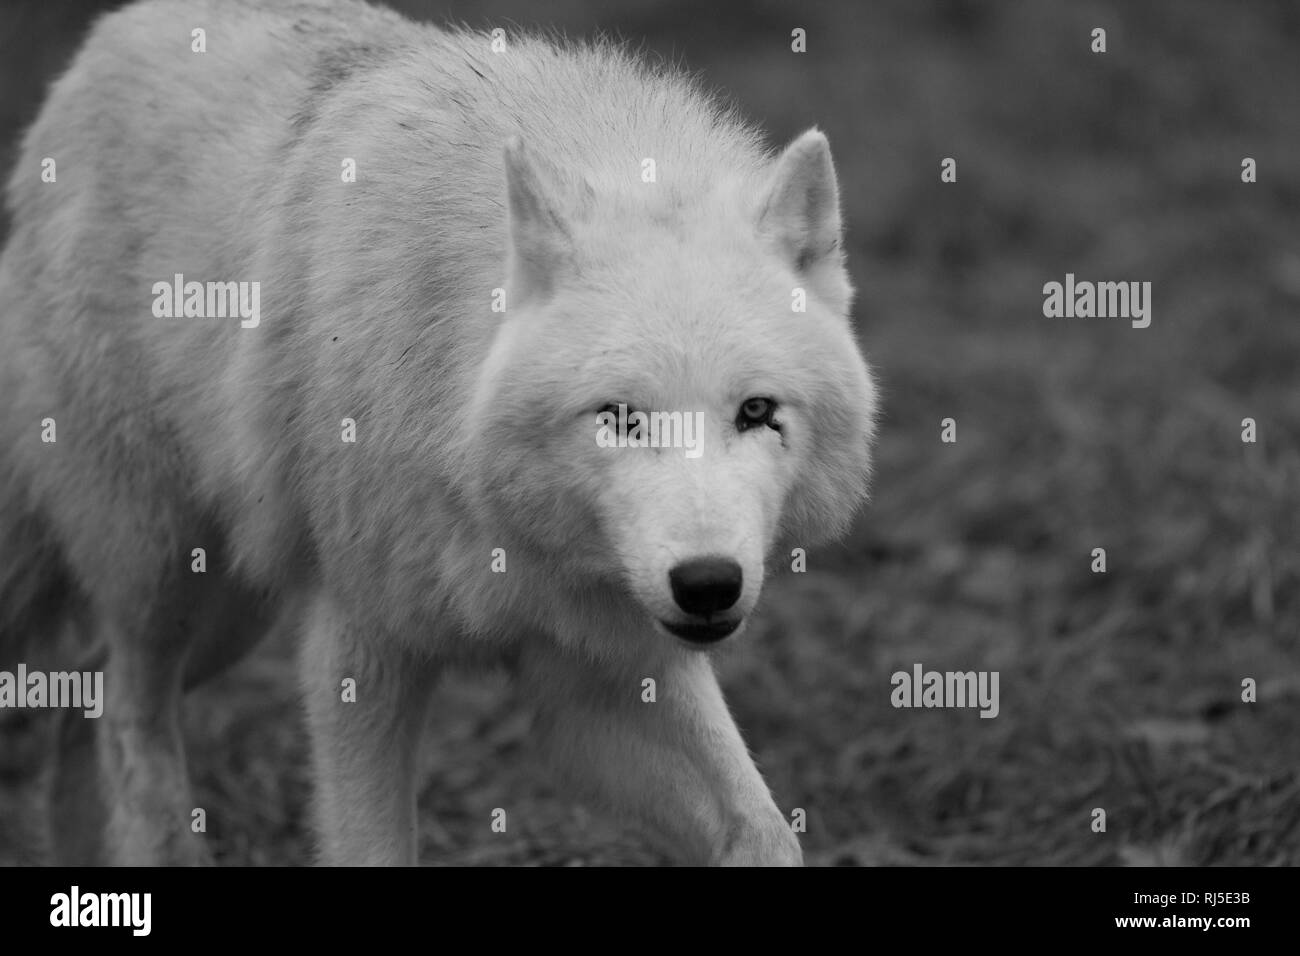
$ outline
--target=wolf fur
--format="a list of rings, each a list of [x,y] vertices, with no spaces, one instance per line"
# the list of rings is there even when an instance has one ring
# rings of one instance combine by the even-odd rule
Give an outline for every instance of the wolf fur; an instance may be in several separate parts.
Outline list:
[[[670,68],[647,64],[618,47],[509,34],[500,53],[486,34],[421,25],[351,0],[278,4],[148,0],[101,18],[27,134],[6,193],[13,225],[0,274],[0,646],[38,646],[77,622],[105,671],[105,715],[98,722],[65,716],[54,803],[63,819],[96,821],[98,833],[55,837],[70,862],[198,863],[178,718],[183,690],[238,656],[278,621],[300,633],[302,694],[312,741],[322,860],[343,863],[416,862],[415,752],[438,671],[466,659],[507,659],[536,703],[536,743],[575,793],[646,829],[685,862],[798,864],[800,845],[757,771],[728,712],[706,652],[675,635],[698,625],[675,601],[669,574],[693,557],[721,556],[744,575],[729,621],[740,625],[754,607],[772,549],[811,546],[842,533],[866,494],[876,397],[850,323],[836,179],[826,138],[814,129],[772,155],[754,130]],[[703,453],[597,447],[596,413],[621,401],[634,408],[703,411]],[[153,316],[153,284],[185,279],[261,283],[261,321]],[[775,401],[774,423],[741,431],[736,409],[753,397]],[[641,701],[643,678],[656,678],[657,701]],[[56,182],[40,179],[45,157],[57,161]],[[56,442],[41,441],[44,419],[56,420]],[[194,29],[206,31],[206,53],[191,50]],[[806,290],[807,311],[792,311],[794,289]],[[206,549],[206,572],[194,572],[193,549]],[[355,443],[341,440],[343,419],[355,421]],[[356,680],[355,703],[339,693],[345,678]]]

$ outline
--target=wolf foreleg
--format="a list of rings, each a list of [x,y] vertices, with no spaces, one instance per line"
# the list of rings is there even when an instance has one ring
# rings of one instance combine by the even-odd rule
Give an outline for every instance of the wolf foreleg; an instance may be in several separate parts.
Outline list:
[[[540,740],[552,764],[582,794],[610,807],[620,818],[635,818],[686,863],[718,865],[802,865],[799,841],[778,808],[750,756],[725,703],[707,655],[669,646],[655,664],[638,669],[606,669],[558,649],[531,646],[520,659],[521,675],[538,705]],[[654,678],[654,702],[648,700],[643,679]]]
[[[416,754],[437,668],[398,645],[373,636],[348,621],[326,597],[318,596],[312,603],[301,651],[300,667],[312,744],[321,862],[331,865],[414,865],[417,861]]]

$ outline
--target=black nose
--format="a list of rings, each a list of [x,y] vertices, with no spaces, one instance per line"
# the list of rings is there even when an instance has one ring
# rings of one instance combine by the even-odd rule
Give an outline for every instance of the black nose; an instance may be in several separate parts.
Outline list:
[[[669,576],[673,597],[678,605],[686,612],[697,615],[705,615],[728,609],[735,604],[741,594],[743,579],[742,569],[738,563],[728,558],[716,557],[694,558],[670,569]]]

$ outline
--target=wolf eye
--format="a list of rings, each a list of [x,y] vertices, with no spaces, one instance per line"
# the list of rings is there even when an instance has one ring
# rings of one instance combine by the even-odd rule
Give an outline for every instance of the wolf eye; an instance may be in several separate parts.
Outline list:
[[[773,400],[766,398],[756,397],[748,399],[742,403],[738,412],[735,423],[738,431],[745,431],[751,428],[766,425],[779,431],[779,427],[773,423],[772,418],[777,406]]]

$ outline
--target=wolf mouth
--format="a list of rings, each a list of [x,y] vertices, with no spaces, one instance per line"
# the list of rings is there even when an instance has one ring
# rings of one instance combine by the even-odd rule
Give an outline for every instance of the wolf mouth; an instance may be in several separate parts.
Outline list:
[[[695,644],[710,644],[719,641],[733,633],[742,624],[740,619],[701,623],[675,624],[667,622],[661,622],[664,628],[674,635]]]

